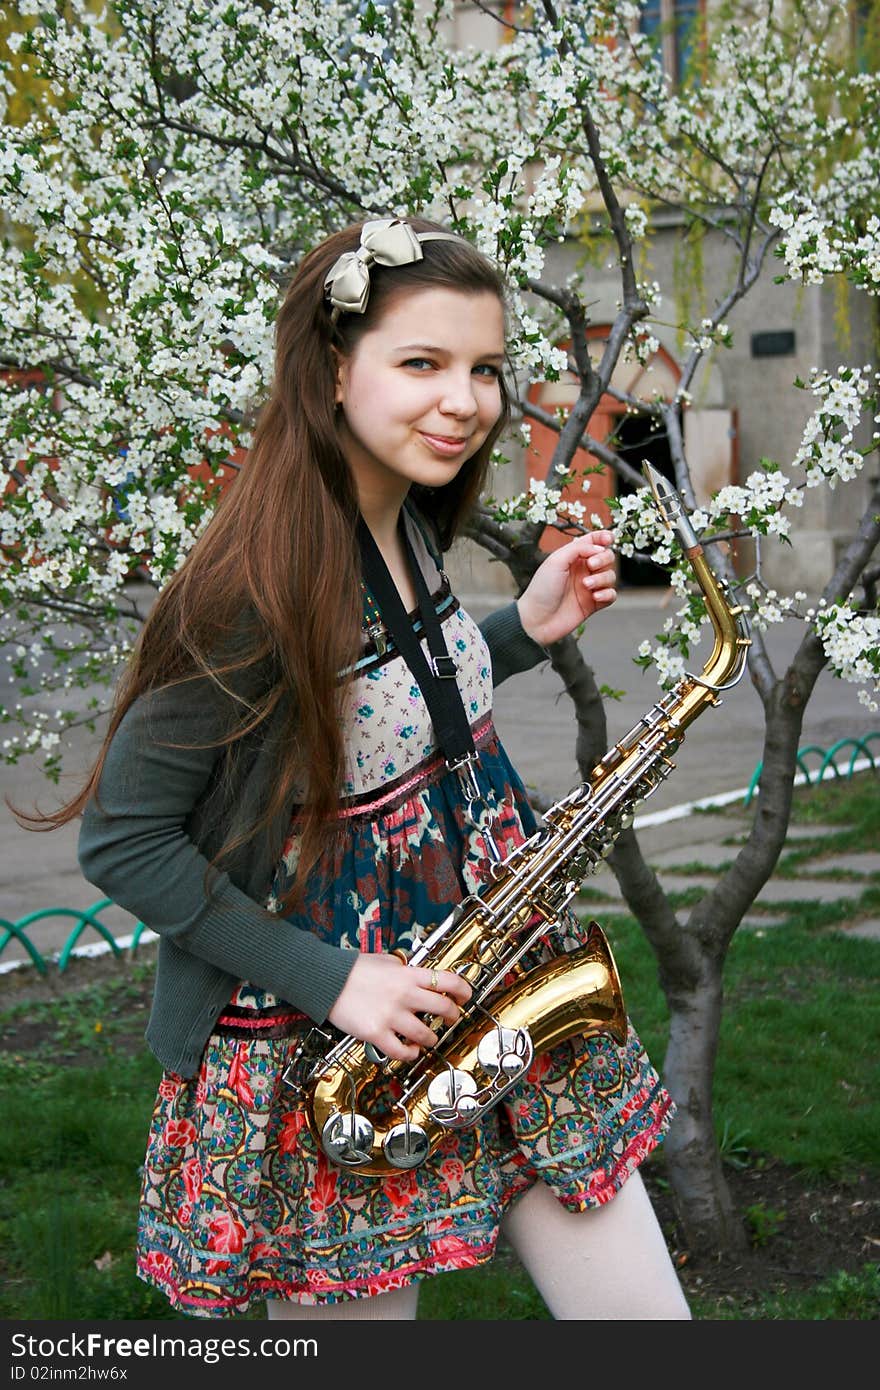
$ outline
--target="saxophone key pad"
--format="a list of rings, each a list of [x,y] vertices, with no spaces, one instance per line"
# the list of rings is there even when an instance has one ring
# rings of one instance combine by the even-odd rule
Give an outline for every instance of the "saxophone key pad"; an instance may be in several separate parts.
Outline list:
[[[375,1136],[374,1127],[366,1117],[352,1111],[341,1112],[337,1111],[328,1118],[322,1130],[322,1145],[327,1156],[334,1162],[342,1166],[356,1166],[372,1160],[372,1149]]]
[[[456,1122],[459,1127],[468,1127],[476,1122],[483,1109],[483,1105],[476,1095],[464,1094],[458,1097],[455,1103]]]
[[[422,1127],[416,1124],[402,1122],[390,1127],[383,1142],[383,1148],[386,1159],[392,1166],[402,1169],[410,1169],[420,1166],[428,1157],[430,1150],[428,1135]]]
[[[483,1036],[479,1043],[477,1053],[478,1061],[488,1075],[500,1074],[507,1078],[519,1076],[530,1064],[533,1057],[533,1047],[527,1030],[494,1027]]]
[[[432,1109],[460,1108],[460,1099],[475,1095],[478,1085],[470,1073],[460,1070],[450,1068],[439,1073],[432,1079],[428,1087],[427,1097]]]
[[[502,1075],[506,1077],[516,1077],[522,1072],[527,1064],[525,1063],[522,1055],[512,1051],[506,1051],[499,1056],[498,1064],[498,1068]]]

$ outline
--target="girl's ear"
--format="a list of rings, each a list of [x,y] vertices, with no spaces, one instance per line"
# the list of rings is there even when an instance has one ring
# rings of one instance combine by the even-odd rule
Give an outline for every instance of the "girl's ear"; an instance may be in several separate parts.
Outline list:
[[[337,405],[341,404],[345,387],[347,371],[347,360],[336,347],[332,347],[331,350],[333,354],[335,369],[335,391],[334,400]]]

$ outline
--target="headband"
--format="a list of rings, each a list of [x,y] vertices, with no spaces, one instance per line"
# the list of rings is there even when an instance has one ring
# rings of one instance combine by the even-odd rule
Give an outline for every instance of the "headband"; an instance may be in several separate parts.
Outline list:
[[[333,265],[324,282],[325,293],[332,307],[331,322],[334,326],[341,312],[364,314],[369,299],[370,285],[369,267],[374,263],[385,266],[401,266],[423,260],[422,242],[434,240],[463,241],[458,235],[442,232],[415,232],[409,224],[395,218],[369,221],[362,226],[358,250],[343,252]]]

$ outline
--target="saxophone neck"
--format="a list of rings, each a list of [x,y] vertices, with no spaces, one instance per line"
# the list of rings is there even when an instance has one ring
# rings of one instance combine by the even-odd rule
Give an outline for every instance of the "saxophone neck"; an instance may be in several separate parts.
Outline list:
[[[666,527],[675,533],[692,569],[703,595],[715,635],[714,648],[699,676],[691,675],[686,679],[703,699],[716,704],[719,692],[737,683],[745,670],[747,650],[751,643],[746,615],[742,606],[730,603],[726,584],[718,579],[707,560],[679,493],[661,473],[645,459],[642,466],[658,512]]]
[[[682,498],[678,492],[664,476],[645,459],[641,468],[651,491],[657,511],[666,528],[675,532],[684,551],[689,554],[695,549],[702,555],[702,548],[691,523]]]
[[[688,554],[688,558],[702,592],[715,635],[714,647],[699,678],[692,678],[708,689],[717,691],[728,688],[737,683],[745,670],[747,651],[751,643],[745,611],[742,606],[730,603],[726,586],[718,580],[699,546],[698,553]]]

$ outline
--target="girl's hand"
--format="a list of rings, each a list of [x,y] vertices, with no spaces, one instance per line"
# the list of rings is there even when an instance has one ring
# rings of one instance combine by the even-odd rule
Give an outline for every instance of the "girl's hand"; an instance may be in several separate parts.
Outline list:
[[[544,647],[561,639],[596,612],[611,605],[617,596],[611,532],[596,531],[575,539],[550,553],[541,564],[517,602],[522,625],[528,636]]]
[[[328,1017],[329,1022],[342,1032],[372,1044],[392,1060],[415,1061],[421,1049],[435,1046],[439,1038],[421,1015],[439,1016],[451,1024],[459,1018],[460,1008],[470,997],[472,990],[467,981],[454,972],[443,970],[436,971],[436,989],[432,985],[432,970],[419,966],[407,966],[394,954],[360,953]]]

